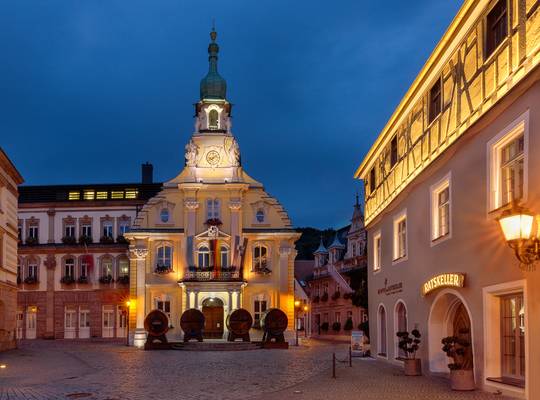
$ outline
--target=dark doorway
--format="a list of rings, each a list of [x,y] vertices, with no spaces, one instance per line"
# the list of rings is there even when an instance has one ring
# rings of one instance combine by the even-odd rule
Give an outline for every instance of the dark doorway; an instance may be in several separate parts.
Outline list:
[[[224,310],[223,303],[220,299],[216,298],[208,298],[203,301],[202,305],[203,305],[202,309],[205,319],[205,324],[204,328],[203,337],[209,339],[219,339],[223,338],[224,330]]]

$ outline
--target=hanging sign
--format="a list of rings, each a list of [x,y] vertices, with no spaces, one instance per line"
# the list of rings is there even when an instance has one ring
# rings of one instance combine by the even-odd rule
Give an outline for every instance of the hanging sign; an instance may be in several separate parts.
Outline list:
[[[441,288],[450,287],[455,287],[460,288],[464,287],[465,275],[461,273],[445,273],[435,276],[424,283],[423,283],[421,288],[422,296],[425,296],[434,290]]]

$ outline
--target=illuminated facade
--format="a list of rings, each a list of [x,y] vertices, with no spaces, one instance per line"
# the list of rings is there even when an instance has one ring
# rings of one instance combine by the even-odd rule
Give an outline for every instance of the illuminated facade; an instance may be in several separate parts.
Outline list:
[[[402,355],[397,345],[396,331],[418,328],[424,337],[419,353],[425,373],[448,373],[448,359],[441,349],[441,338],[455,334],[472,343],[464,364],[474,371],[476,387],[529,399],[540,398],[540,383],[533,378],[540,374],[539,345],[534,339],[540,334],[540,271],[523,271],[502,237],[497,221],[502,212],[515,200],[537,213],[540,209],[540,194],[537,183],[540,178],[540,11],[538,1],[520,0],[466,1],[361,164],[355,175],[365,182],[366,223],[368,234],[369,299],[372,353],[396,363]]]
[[[201,82],[200,99],[195,106],[195,121],[194,132],[185,147],[185,166],[178,176],[163,184],[162,191],[148,201],[136,218],[133,227],[127,236],[130,240],[131,268],[132,328],[135,346],[141,346],[145,339],[143,322],[147,313],[154,309],[161,309],[169,316],[171,325],[168,336],[172,338],[180,338],[182,334],[179,322],[182,311],[191,308],[199,308],[206,316],[205,336],[220,339],[226,334],[225,317],[234,309],[242,307],[251,312],[257,326],[262,313],[268,308],[279,307],[289,316],[290,330],[293,324],[295,240],[300,236],[292,228],[288,215],[278,201],[265,191],[263,185],[249,176],[242,168],[239,145],[231,130],[231,106],[226,97],[226,83],[217,70],[218,44],[213,30],[209,47],[209,72]]]
[[[0,149],[0,351],[16,348],[16,321],[17,299],[17,230],[16,232],[18,187],[23,181],[22,177],[1,148]]]

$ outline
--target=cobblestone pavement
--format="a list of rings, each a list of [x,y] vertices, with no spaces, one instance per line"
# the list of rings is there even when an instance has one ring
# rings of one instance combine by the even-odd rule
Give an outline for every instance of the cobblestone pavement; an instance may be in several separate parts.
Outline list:
[[[346,354],[347,345],[312,342],[308,346],[292,347],[288,350],[261,350],[226,352],[142,351],[119,344],[58,341],[34,341],[21,344],[20,349],[0,354],[0,364],[6,364],[8,368],[0,369],[0,400],[43,399],[135,400],[140,399],[236,399],[281,400],[288,397],[295,399],[404,399],[502,399],[501,397],[479,392],[458,395],[449,391],[447,382],[431,378],[406,378],[400,375],[399,369],[379,362],[354,359],[353,369],[341,363],[338,367],[338,380],[330,379],[331,354],[334,350],[343,358]]]

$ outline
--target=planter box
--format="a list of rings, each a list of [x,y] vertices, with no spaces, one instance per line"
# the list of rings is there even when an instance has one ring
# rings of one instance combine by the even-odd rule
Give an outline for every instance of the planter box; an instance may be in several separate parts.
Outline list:
[[[450,375],[451,389],[457,391],[470,391],[475,390],[474,374],[472,370],[451,370]]]
[[[407,376],[418,376],[422,375],[421,363],[421,359],[405,359],[404,362],[404,374]]]

